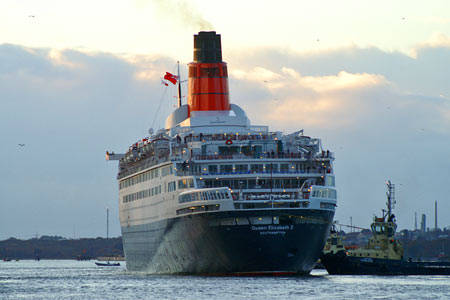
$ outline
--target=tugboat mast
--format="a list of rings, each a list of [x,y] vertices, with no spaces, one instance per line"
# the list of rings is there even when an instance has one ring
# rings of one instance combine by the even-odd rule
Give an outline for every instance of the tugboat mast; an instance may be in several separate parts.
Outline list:
[[[387,197],[387,209],[388,207],[387,213],[387,217],[390,218],[392,214],[392,210],[394,207],[396,203],[395,198],[395,185],[390,182],[392,181],[388,180],[386,183],[388,190],[386,193]]]

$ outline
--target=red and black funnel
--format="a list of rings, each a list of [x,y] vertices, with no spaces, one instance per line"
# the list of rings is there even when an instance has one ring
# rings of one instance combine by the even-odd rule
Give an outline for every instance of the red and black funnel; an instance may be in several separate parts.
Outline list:
[[[221,42],[221,36],[214,31],[208,32],[203,31],[194,36],[194,61],[188,64],[189,68],[188,105],[188,115],[193,111],[226,111],[230,110],[227,64],[222,61]]]

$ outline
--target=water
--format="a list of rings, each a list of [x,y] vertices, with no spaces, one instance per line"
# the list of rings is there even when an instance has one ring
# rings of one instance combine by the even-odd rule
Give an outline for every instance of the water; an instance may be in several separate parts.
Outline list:
[[[396,277],[372,276],[331,276],[321,270],[314,270],[310,276],[273,278],[255,277],[223,277],[150,275],[128,271],[123,267],[97,267],[93,261],[84,262],[72,261],[34,261],[4,262],[0,261],[0,300],[19,299],[59,299],[134,299],[280,299],[450,299],[450,276],[400,276]]]

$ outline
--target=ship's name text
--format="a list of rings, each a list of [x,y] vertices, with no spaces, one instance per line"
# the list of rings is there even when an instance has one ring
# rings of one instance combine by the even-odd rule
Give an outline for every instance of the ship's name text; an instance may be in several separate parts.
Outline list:
[[[294,225],[281,225],[277,226],[271,225],[267,225],[269,226],[252,226],[251,229],[255,231],[259,231],[274,230],[293,230]]]

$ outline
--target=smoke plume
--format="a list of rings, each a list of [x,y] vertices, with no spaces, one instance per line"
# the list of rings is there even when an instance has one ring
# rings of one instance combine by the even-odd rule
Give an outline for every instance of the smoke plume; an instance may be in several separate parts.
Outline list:
[[[193,7],[185,0],[153,0],[153,1],[160,13],[165,15],[178,22],[183,26],[188,26],[195,30],[202,31],[208,31],[213,30],[212,24],[208,21]]]

